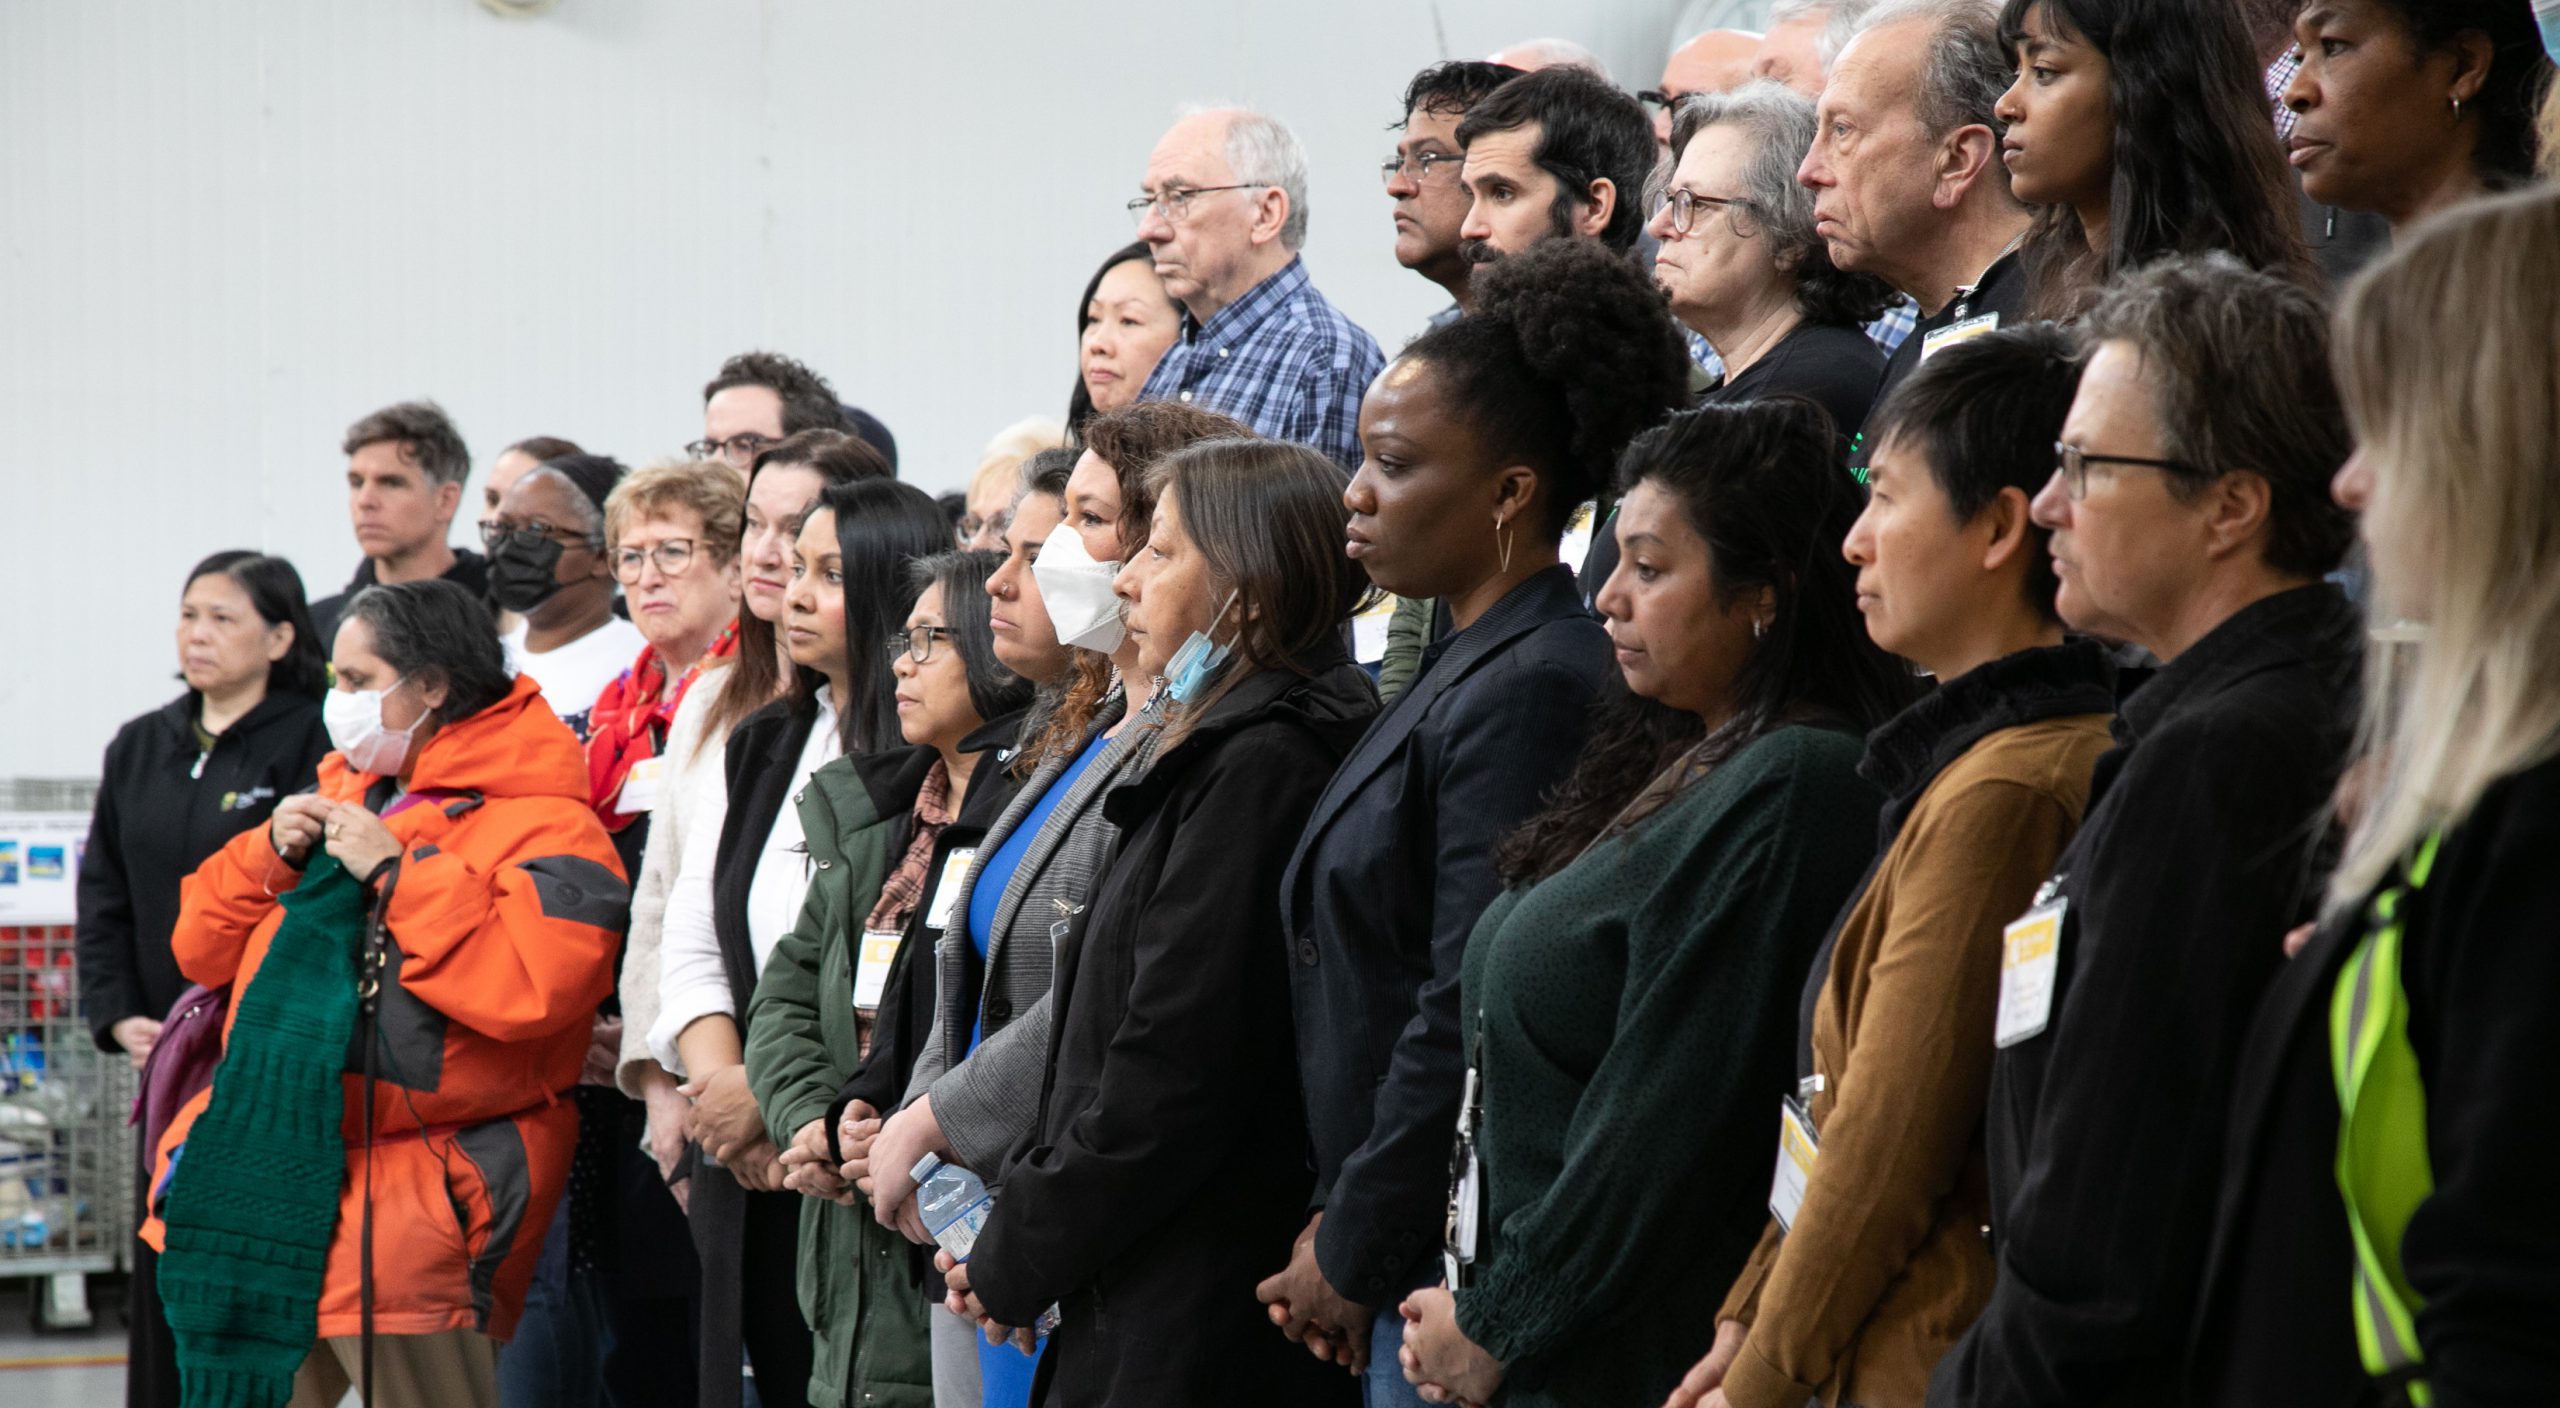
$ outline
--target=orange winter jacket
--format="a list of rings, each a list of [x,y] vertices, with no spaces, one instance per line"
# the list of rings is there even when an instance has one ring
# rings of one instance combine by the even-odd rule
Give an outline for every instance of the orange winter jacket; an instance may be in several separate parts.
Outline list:
[[[500,700],[428,738],[411,779],[417,799],[385,820],[404,852],[384,873],[376,913],[387,938],[379,1006],[371,1179],[376,1333],[402,1336],[466,1327],[509,1338],[567,1176],[578,1117],[567,1097],[582,1073],[595,1007],[611,989],[629,894],[612,842],[588,806],[584,752],[525,677]],[[252,984],[283,914],[276,897],[299,882],[260,826],[238,836],[187,878],[171,946],[186,977],[211,986]],[[362,1024],[344,1075],[348,1170],[317,1313],[320,1337],[359,1334],[359,1235],[364,1215]],[[159,1248],[169,1163],[211,1095],[204,1092],[179,1111],[155,1154],[146,1241]],[[334,752],[319,764],[319,793],[383,810],[391,781],[351,772]]]

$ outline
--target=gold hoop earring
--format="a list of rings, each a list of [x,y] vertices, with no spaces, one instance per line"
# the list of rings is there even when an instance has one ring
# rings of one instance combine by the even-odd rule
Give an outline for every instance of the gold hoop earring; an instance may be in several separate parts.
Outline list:
[[[1753,625],[1753,634],[1756,641],[1765,640],[1769,627],[1769,622],[1764,618],[1755,618]]]
[[[2453,96],[2451,100],[2452,116],[2454,121],[2459,123],[2462,115],[2462,101],[2459,96]]]
[[[1501,516],[1497,514],[1494,520],[1494,528],[1499,548],[1500,570],[1507,575],[1511,559],[1513,540],[1517,533],[1504,533],[1505,524]]]

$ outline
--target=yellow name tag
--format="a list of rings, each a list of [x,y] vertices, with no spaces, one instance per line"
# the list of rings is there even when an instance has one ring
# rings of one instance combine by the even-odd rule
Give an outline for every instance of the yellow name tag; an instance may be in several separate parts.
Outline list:
[[[1809,1118],[1809,1112],[1794,1099],[1782,1099],[1780,1138],[1769,1204],[1782,1229],[1790,1231],[1800,1211],[1818,1155],[1818,1138]]]
[[[662,757],[653,756],[635,763],[629,770],[614,802],[614,809],[629,816],[653,811],[659,795],[664,761]]]
[[[2000,316],[1996,311],[1959,320],[1925,334],[1920,355],[1923,362],[1944,348],[1996,331],[2000,324]]]
[[[926,911],[927,928],[939,931],[946,929],[960,889],[976,853],[976,847],[954,847],[946,856]]]
[[[866,1012],[876,1011],[883,997],[891,968],[902,941],[902,933],[894,930],[867,930],[862,934],[854,983],[854,1004],[857,1009]]]
[[[2003,1049],[2043,1033],[2049,1023],[2058,967],[2060,938],[2067,901],[2059,898],[2033,908],[2005,928],[1995,1045]]]

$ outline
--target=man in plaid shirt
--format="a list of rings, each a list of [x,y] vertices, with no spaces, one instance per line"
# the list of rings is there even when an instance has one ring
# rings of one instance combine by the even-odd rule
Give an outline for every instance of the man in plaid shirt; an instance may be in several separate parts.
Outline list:
[[[1298,253],[1307,224],[1307,162],[1297,139],[1274,118],[1240,109],[1213,109],[1185,115],[1163,136],[1150,157],[1141,195],[1127,203],[1167,291],[1183,307],[1181,334],[1150,375],[1140,399],[1176,400],[1230,415],[1267,437],[1310,445],[1355,472],[1363,457],[1356,432],[1360,401],[1385,362],[1376,341],[1332,306],[1313,286]]]

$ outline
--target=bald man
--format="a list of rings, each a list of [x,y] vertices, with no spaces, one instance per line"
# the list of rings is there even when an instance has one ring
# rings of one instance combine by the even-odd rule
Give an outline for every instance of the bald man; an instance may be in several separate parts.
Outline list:
[[[1584,69],[1605,80],[1614,81],[1606,66],[1591,49],[1573,41],[1552,36],[1521,41],[1504,47],[1488,57],[1488,61],[1525,72],[1532,72],[1551,67],[1572,67]]]
[[[1822,45],[1834,7],[1819,0],[1781,0],[1771,8],[1772,25],[1760,42],[1754,58],[1754,74],[1818,99],[1825,84]]]
[[[1681,99],[1696,93],[1720,93],[1739,87],[1754,77],[1754,64],[1763,36],[1746,30],[1720,29],[1699,34],[1677,47],[1667,59],[1658,89],[1641,95],[1652,108],[1656,141],[1668,151],[1672,113]]]
[[[1314,287],[1298,252],[1307,228],[1308,167],[1302,147],[1285,126],[1258,111],[1229,108],[1189,112],[1164,134],[1151,155],[1132,210],[1158,276],[1182,310],[1180,336],[1162,357],[1141,393],[1141,399],[1178,401],[1235,417],[1263,436],[1311,445],[1354,471],[1362,461],[1356,415],[1367,385],[1385,365],[1376,340],[1333,307]]]

